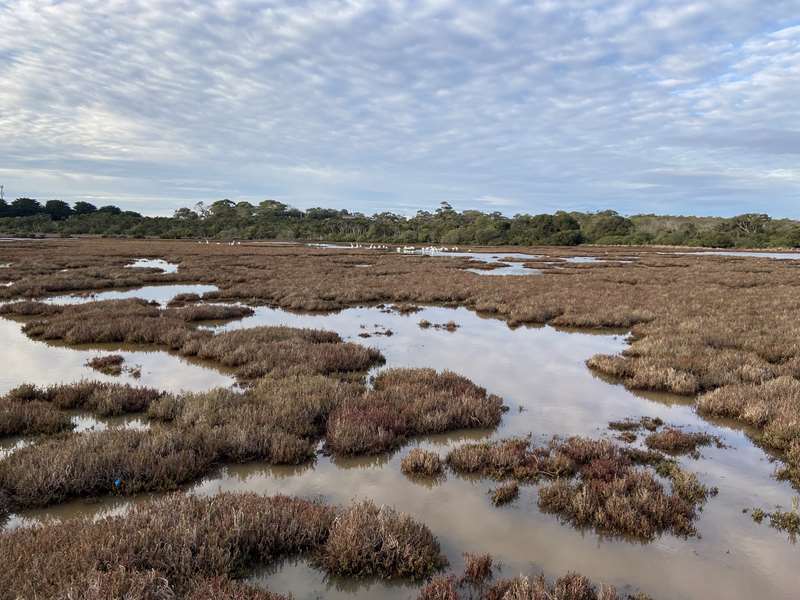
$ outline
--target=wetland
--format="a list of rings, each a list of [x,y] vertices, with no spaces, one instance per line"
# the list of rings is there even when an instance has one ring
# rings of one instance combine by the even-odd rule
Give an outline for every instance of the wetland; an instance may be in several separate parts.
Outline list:
[[[376,248],[99,240],[6,241],[0,249],[0,365],[0,555],[9,567],[0,576],[0,597],[66,597],[91,589],[96,597],[365,598],[599,598],[794,597],[798,554],[790,531],[800,479],[799,261],[787,256],[671,252],[646,248],[487,248],[423,254]],[[778,529],[757,515],[788,515]]]

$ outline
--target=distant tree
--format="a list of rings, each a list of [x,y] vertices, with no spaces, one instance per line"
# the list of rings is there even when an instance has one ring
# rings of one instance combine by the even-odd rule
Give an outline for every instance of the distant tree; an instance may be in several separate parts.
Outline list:
[[[209,209],[210,216],[215,218],[226,217],[224,218],[235,216],[235,213],[234,209],[235,205],[230,199],[223,199],[212,203]]]
[[[763,233],[767,224],[771,221],[770,217],[765,214],[750,213],[736,216],[732,220],[732,225],[735,231],[741,235],[750,235]]]
[[[10,216],[10,208],[8,204],[4,199],[0,199],[0,218]]]
[[[121,209],[119,207],[112,205],[107,205],[99,208],[96,212],[104,214],[114,215],[118,215],[122,213]]]
[[[240,202],[235,205],[235,212],[238,219],[244,220],[248,220],[252,218],[255,213],[255,207],[248,202]]]
[[[37,200],[24,197],[22,198],[18,198],[11,203],[11,216],[21,217],[35,215],[42,211],[42,206]]]
[[[586,227],[586,237],[592,242],[600,240],[603,238],[617,238],[626,236],[633,231],[634,225],[632,221],[620,215],[613,211],[605,211],[594,216]]]
[[[79,215],[85,214],[89,214],[93,213],[97,211],[97,207],[90,203],[83,201],[79,201],[74,203],[73,210],[74,214]]]
[[[195,220],[199,218],[198,214],[192,210],[186,207],[182,207],[175,210],[174,214],[174,218],[188,221]]]
[[[53,220],[58,221],[66,219],[72,215],[73,210],[68,203],[60,200],[50,200],[45,203],[43,211],[44,213],[49,215]]]

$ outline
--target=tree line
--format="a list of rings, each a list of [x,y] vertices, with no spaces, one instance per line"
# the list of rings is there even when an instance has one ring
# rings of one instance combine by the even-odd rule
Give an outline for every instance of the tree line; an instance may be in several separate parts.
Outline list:
[[[418,211],[412,218],[386,212],[370,215],[344,210],[317,208],[301,210],[274,200],[266,200],[258,204],[226,200],[180,208],[170,217],[149,217],[111,205],[98,207],[83,201],[71,205],[60,200],[39,201],[31,198],[19,198],[10,203],[0,200],[0,234],[17,236],[82,235],[175,238],[306,240],[324,240],[338,242],[378,242],[403,244],[558,245],[566,246],[583,244],[674,245],[721,247],[800,247],[800,222],[786,219],[773,219],[765,214],[745,214],[730,218],[647,215],[624,216],[610,210],[590,213],[559,211],[553,214],[518,214],[510,217],[498,212],[487,213],[474,210],[458,211],[444,201],[435,211]]]

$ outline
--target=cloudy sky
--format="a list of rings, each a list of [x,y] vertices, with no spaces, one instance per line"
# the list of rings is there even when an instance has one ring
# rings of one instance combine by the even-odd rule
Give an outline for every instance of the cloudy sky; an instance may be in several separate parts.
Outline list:
[[[730,214],[755,211],[800,218],[800,0],[544,0],[534,1],[406,0],[228,0],[175,2],[111,0],[0,0],[0,178],[7,195],[112,203],[149,214],[169,214],[177,207],[226,197],[236,200],[278,199],[298,207],[327,206],[371,212],[391,210],[409,214],[447,200],[455,207],[530,213],[613,208],[623,213]]]

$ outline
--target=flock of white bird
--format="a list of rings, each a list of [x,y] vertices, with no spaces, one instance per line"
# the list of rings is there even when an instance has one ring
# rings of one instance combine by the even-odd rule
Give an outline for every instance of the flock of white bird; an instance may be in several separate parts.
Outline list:
[[[396,247],[396,252],[401,253],[413,253],[432,254],[448,252],[459,252],[459,247],[440,247],[430,246],[422,247],[418,249],[414,246]],[[355,249],[388,250],[390,246],[383,244],[370,244],[350,243],[349,248]],[[225,244],[231,246],[241,245],[240,241],[234,240]],[[198,240],[198,244],[210,244],[209,239]],[[326,247],[324,244],[309,244],[309,246]],[[215,242],[215,245],[221,245],[223,242]]]

